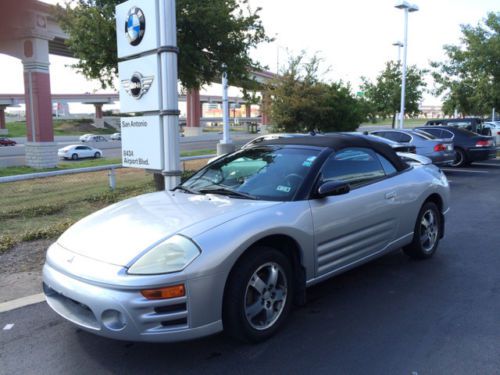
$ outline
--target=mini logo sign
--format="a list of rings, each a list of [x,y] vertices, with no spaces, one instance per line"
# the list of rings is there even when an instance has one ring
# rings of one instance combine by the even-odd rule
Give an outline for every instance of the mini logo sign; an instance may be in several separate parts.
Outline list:
[[[144,13],[139,7],[133,7],[129,10],[125,24],[125,32],[129,42],[131,45],[136,46],[142,41],[145,31],[146,26]]]
[[[130,79],[122,80],[121,82],[123,87],[127,93],[135,99],[140,99],[143,95],[147,93],[151,86],[155,76],[148,76],[144,77],[141,73],[135,71]]]

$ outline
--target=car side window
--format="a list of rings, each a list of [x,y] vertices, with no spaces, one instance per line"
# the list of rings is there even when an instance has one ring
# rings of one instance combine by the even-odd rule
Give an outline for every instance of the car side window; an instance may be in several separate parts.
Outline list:
[[[387,138],[386,133],[387,135],[387,132],[381,131],[375,131],[371,133],[377,136]]]
[[[383,137],[396,142],[400,142],[400,133],[398,132],[384,132],[384,133]]]
[[[85,148],[82,146],[78,146],[74,149],[77,150],[82,150]]]
[[[399,136],[399,142],[406,143],[407,143],[411,142],[411,136],[410,136],[407,134],[398,132]]]
[[[327,181],[332,180],[349,183],[352,188],[357,187],[378,179],[385,177],[386,173],[378,156],[373,150],[362,148],[346,148],[330,156],[323,166],[322,173],[322,180]]]
[[[386,175],[388,175],[389,176],[397,173],[397,170],[391,162],[383,156],[377,153],[376,154],[378,158],[381,163]]]
[[[451,132],[447,130],[443,129],[442,131],[441,138],[445,138],[445,139],[449,138],[453,138],[454,134]]]

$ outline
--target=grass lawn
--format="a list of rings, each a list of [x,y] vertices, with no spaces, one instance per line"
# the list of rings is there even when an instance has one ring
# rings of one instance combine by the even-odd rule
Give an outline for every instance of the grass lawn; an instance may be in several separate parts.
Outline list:
[[[116,179],[117,187],[115,191],[110,191],[108,185],[108,172],[104,171],[61,176],[32,180],[0,184],[0,220],[2,224],[0,228],[0,252],[7,250],[17,243],[36,239],[56,237],[71,224],[85,216],[116,201],[147,192],[154,191],[153,176],[140,169],[125,168],[116,170]]]
[[[182,151],[181,153],[181,157],[200,156],[205,155],[209,155],[216,154],[216,150],[210,149],[202,149],[200,150],[186,151]]]
[[[117,130],[110,126],[105,126],[105,128],[97,128],[91,125],[94,121],[91,119],[67,119],[63,120],[59,119],[53,119],[54,135],[80,135],[88,133],[105,135],[106,134],[111,134],[117,132]],[[9,137],[26,137],[26,121],[16,121],[14,122],[8,122],[6,125]]]
[[[80,168],[90,167],[97,166],[113,164],[121,164],[121,158],[101,158],[99,159],[87,159],[75,161],[61,161],[56,168],[36,169],[31,167],[23,166],[16,166],[12,167],[0,168],[0,177],[34,173],[60,170]]]
[[[429,119],[422,118],[417,118],[413,119],[405,119],[404,122],[405,128],[411,128],[424,125]],[[374,123],[370,122],[367,122],[363,123],[359,126],[375,126],[379,125],[381,126],[386,125],[391,126],[392,124],[392,119],[381,119]],[[398,121],[396,121],[396,126],[398,123]]]

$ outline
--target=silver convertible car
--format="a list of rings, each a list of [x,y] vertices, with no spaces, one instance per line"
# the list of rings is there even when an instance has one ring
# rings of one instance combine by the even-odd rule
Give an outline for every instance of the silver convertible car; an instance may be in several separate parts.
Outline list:
[[[176,341],[197,338],[224,330],[234,337],[253,342],[264,340],[274,334],[284,323],[293,303],[305,303],[306,288],[401,247],[408,256],[423,259],[433,256],[444,233],[444,224],[449,202],[449,185],[443,173],[433,165],[408,165],[387,145],[358,136],[340,134],[335,136],[286,138],[264,141],[255,146],[228,155],[209,164],[173,190],[146,194],[117,203],[88,216],[71,227],[49,248],[43,271],[44,291],[48,303],[56,312],[82,329],[110,338],[135,341]]]

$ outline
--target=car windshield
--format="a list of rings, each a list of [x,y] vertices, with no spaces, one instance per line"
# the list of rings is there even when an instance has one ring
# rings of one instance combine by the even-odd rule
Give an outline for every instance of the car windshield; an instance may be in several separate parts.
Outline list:
[[[217,160],[202,169],[177,188],[187,192],[201,194],[213,193],[226,195],[239,198],[280,201],[291,201],[306,178],[320,151],[316,149],[293,147],[262,146],[246,149]]]

